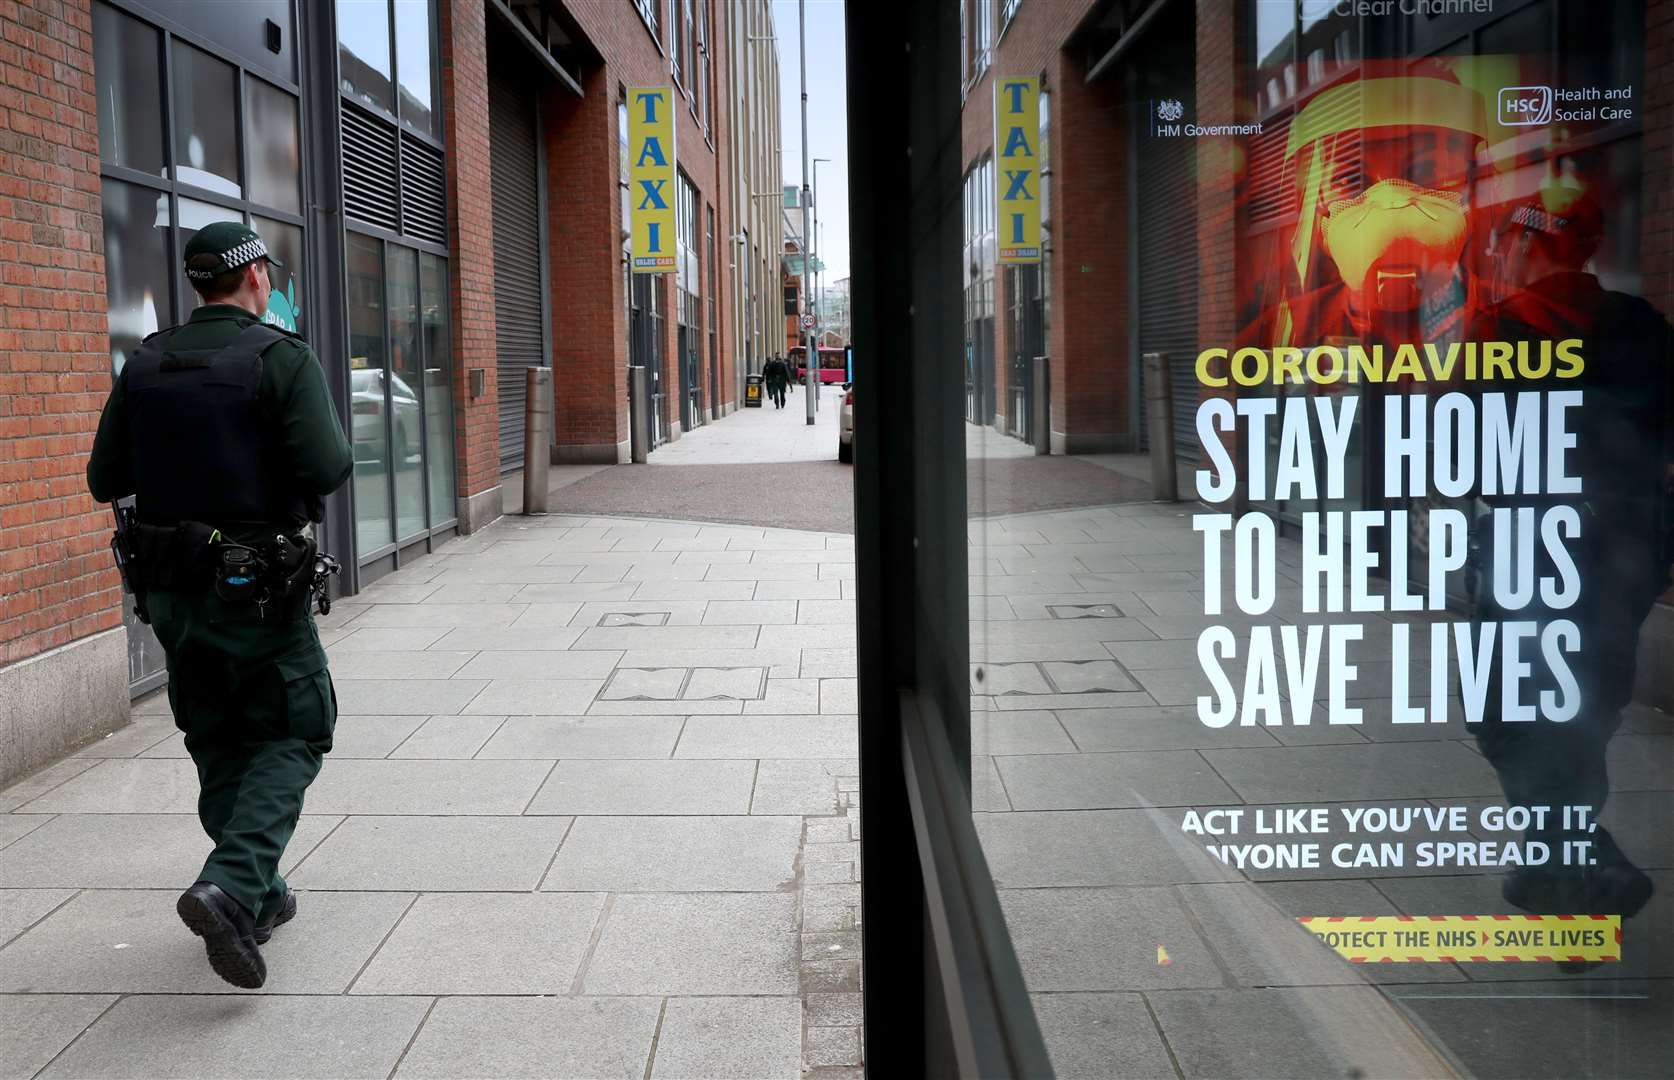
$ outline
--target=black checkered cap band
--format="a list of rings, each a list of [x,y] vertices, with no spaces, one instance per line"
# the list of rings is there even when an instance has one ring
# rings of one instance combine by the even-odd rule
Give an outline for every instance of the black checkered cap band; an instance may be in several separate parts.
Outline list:
[[[259,258],[267,257],[268,252],[262,240],[257,238],[246,241],[222,253],[222,267],[210,270],[186,269],[186,275],[193,280],[211,280],[221,274],[239,268]]]

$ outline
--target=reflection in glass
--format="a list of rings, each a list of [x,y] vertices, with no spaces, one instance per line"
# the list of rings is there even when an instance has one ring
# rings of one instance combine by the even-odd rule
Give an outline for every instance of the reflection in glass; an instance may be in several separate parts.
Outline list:
[[[410,249],[392,246],[389,250],[388,275],[390,347],[390,370],[388,405],[392,440],[390,459],[394,469],[397,530],[398,539],[405,540],[422,531],[426,526],[421,405],[418,395],[423,376],[419,337],[417,253]]]
[[[297,333],[304,333],[303,313],[304,293],[301,278],[303,270],[303,234],[299,227],[256,216],[251,223],[273,256],[285,264],[284,268],[268,266],[272,288],[264,320]]]
[[[421,312],[425,368],[423,394],[425,413],[426,455],[432,526],[455,517],[452,368],[448,299],[447,262],[435,255],[421,254]]]
[[[393,542],[389,486],[390,452],[387,416],[389,397],[386,376],[384,273],[381,242],[352,232],[347,237],[347,294],[350,330],[350,381],[352,440],[355,460],[354,495],[356,510],[356,547],[361,556]]]
[[[337,5],[337,24],[342,91],[362,102],[393,112],[391,53],[388,0],[341,0]]]
[[[416,129],[428,133],[435,133],[432,105],[431,22],[429,0],[395,0],[396,50],[400,87],[400,118]]]
[[[238,75],[234,67],[176,39],[173,43],[174,85],[174,179],[215,193],[238,197],[243,191],[238,155],[237,94]]]
[[[102,2],[94,5],[94,43],[101,160],[108,163],[128,167],[156,176],[164,175],[164,143],[162,125],[162,85],[157,31]]]
[[[257,78],[247,78],[246,85],[249,94],[250,126],[248,141],[248,158],[250,166],[250,197],[252,201],[293,213],[300,213],[300,140],[296,100],[292,95]]]
[[[183,252],[191,237],[207,225],[222,221],[243,222],[243,217],[238,211],[196,200],[180,197],[176,200],[179,208],[179,251]],[[183,267],[177,266],[175,270],[180,287],[180,295],[187,312],[201,305],[201,299],[189,279],[185,276]],[[169,196],[159,193],[155,199],[157,226],[161,228],[169,224]]]
[[[1674,747],[1667,716],[1670,603],[1671,296],[1647,240],[1674,217],[1661,142],[1606,102],[1644,100],[1645,38],[1662,34],[1653,5],[1532,3],[1358,19],[1330,1],[1242,0],[1233,37],[1211,41],[1201,5],[1164,5],[1142,44],[1100,79],[1066,71],[1051,141],[1104,157],[1109,169],[1053,171],[1059,280],[1047,300],[1054,350],[1050,457],[977,424],[969,426],[973,809],[1048,1045],[1059,1062],[1107,1060],[1117,1010],[1070,1012],[1057,990],[1182,988],[1150,995],[1158,1030],[1135,1074],[1272,1075],[1611,1077],[1670,1073],[1670,816]],[[965,139],[967,266],[983,264],[987,145]],[[1136,369],[1154,351],[1170,359],[1171,390]],[[1322,940],[1329,921],[1380,935]],[[1004,351],[1029,328],[1017,317],[999,326]],[[1173,461],[1181,502],[1154,489]],[[1253,121],[1195,136],[1168,126]],[[1567,341],[1581,352],[1568,370],[1549,359]],[[1000,40],[995,70],[1026,62]],[[1605,96],[1563,105],[1566,84]],[[1148,395],[1173,404],[1148,427]],[[1063,329],[1091,323],[1108,331],[1090,340]]]
[[[144,337],[173,321],[169,295],[167,229],[158,227],[155,212],[156,193],[120,181],[105,179],[102,186],[102,198],[109,330],[113,371],[120,372],[128,356]]]

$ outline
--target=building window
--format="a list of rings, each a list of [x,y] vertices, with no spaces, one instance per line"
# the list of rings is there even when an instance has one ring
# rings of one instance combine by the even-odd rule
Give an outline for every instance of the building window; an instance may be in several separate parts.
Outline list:
[[[670,4],[669,34],[670,40],[670,56],[672,80],[675,85],[682,84],[685,59],[683,23],[681,9],[682,0],[669,0]]]
[[[963,54],[963,85],[966,92],[990,67],[992,47],[992,9],[994,0],[961,0],[961,15]]]
[[[433,104],[431,3],[427,0],[395,0],[396,67],[399,77],[399,117],[408,125],[427,134],[437,134]]]
[[[707,315],[708,357],[710,373],[711,411],[716,408],[719,395],[719,374],[717,295],[719,291],[718,254],[716,247],[716,220],[714,206],[706,206],[706,231],[705,240],[707,259],[709,267],[707,288],[703,291],[707,299]]]
[[[212,221],[239,220],[258,230],[287,268],[272,270],[273,294],[265,318],[288,329],[301,330],[300,274],[305,266],[301,209],[301,158],[297,96],[246,68],[203,51],[112,6],[100,2],[93,6],[96,96],[98,101],[108,309],[113,369],[120,370],[130,352],[147,333],[185,320],[199,299],[179,267],[179,253],[192,234]],[[161,64],[166,50],[173,63]]]
[[[1000,34],[1002,38],[1015,18],[1023,0],[1002,0]]]
[[[348,357],[357,559],[364,563],[452,524],[456,516],[453,438],[453,391],[446,242],[445,176],[432,0],[358,0],[337,5],[342,99],[340,109],[343,153],[350,353]]]
[[[699,71],[697,82],[697,110],[706,138],[710,136],[710,114],[711,90],[710,83],[712,66],[708,40],[708,10],[710,0],[698,0],[697,17],[697,48]]]
[[[634,7],[654,39],[660,43],[660,30],[658,9],[659,5],[658,0],[633,0]]]
[[[357,0],[336,5],[341,89],[345,97],[396,119],[413,130],[440,137],[435,108],[436,67],[433,40],[433,0]]]

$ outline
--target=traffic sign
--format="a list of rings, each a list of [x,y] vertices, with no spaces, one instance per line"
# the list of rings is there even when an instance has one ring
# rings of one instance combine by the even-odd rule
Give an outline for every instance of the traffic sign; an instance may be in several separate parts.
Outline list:
[[[800,322],[801,328],[805,330],[810,330],[814,328],[815,324],[815,316],[811,313],[802,315]]]

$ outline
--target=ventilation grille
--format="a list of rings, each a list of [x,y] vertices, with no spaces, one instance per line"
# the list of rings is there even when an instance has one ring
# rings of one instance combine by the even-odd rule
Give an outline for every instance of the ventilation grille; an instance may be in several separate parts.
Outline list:
[[[396,135],[393,128],[344,101],[341,107],[343,150],[343,180],[346,217],[393,231],[398,231]]]
[[[1249,144],[1249,196],[1248,203],[1249,225],[1251,229],[1294,222],[1299,209],[1296,180],[1292,163],[1286,162],[1285,153],[1293,114],[1285,113],[1268,120],[1261,134],[1253,137]]]
[[[445,176],[442,151],[404,134],[401,140],[402,162],[402,208],[404,232],[408,235],[442,245],[447,243],[447,229],[445,199]]]

